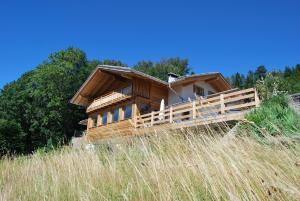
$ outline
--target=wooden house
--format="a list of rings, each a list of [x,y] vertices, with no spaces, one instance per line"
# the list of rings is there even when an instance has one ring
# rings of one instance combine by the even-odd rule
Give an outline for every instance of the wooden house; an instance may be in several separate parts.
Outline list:
[[[241,91],[232,88],[221,73],[209,73],[186,76],[178,76],[172,73],[168,74],[169,78],[167,82],[146,74],[127,67],[123,67],[100,65],[90,75],[71,100],[73,104],[84,106],[88,115],[87,125],[86,140],[91,141],[116,136],[131,135],[138,130],[167,124],[182,127],[210,123],[227,120],[240,119],[246,111],[252,107],[257,106],[259,102],[255,89],[249,89]]]

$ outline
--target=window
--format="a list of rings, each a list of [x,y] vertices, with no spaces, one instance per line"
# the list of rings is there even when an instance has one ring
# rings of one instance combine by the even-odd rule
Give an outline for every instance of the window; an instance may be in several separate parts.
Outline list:
[[[121,94],[122,93],[126,95],[130,95],[132,92],[132,85],[130,85],[126,87],[121,90]]]
[[[204,96],[204,89],[203,88],[196,85],[193,85],[193,90],[195,95],[200,96]]]
[[[130,104],[131,105],[126,105],[124,109],[124,114],[125,112],[124,116],[126,116],[123,118],[128,119],[130,119],[132,116],[132,105]]]
[[[119,108],[115,108],[117,109],[114,109],[112,113],[113,115],[113,122],[117,122],[119,118]]]
[[[143,103],[141,103],[140,106],[140,113],[141,115],[146,114],[150,112],[151,112],[150,107],[150,105]]]
[[[104,112],[102,116],[102,125],[106,125],[107,123],[107,112]]]
[[[208,91],[208,95],[211,95],[215,93],[212,91]]]

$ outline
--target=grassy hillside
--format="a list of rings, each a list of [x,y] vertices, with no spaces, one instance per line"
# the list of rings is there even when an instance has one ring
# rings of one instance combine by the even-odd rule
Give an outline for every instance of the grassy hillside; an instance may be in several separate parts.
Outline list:
[[[281,143],[282,139],[269,136],[270,145],[265,145],[256,141],[251,137],[222,136],[223,131],[216,131],[208,128],[204,131],[198,130],[182,131],[182,133],[159,133],[155,136],[132,139],[119,145],[103,145],[98,147],[96,151],[73,150],[68,148],[64,148],[47,154],[37,153],[30,157],[20,157],[13,159],[3,159],[0,164],[0,190],[1,200],[131,200],[300,200],[300,143],[285,137],[285,144]]]
[[[153,135],[128,139],[118,144],[111,142],[99,145],[94,151],[83,150],[66,147],[46,153],[39,151],[31,156],[27,156],[12,158],[7,157],[0,161],[0,200],[23,200],[27,201],[42,200],[173,200],[300,200],[300,117],[288,107],[285,97],[274,97],[249,114],[244,122],[233,132],[225,123],[216,128],[211,127],[183,130],[175,132],[161,131]]]

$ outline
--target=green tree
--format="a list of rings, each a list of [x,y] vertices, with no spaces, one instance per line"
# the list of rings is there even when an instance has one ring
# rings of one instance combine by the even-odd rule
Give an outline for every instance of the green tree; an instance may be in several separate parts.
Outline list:
[[[256,81],[255,78],[254,72],[250,70],[251,71],[248,71],[245,81],[245,88],[249,88],[254,87]]]
[[[267,74],[267,70],[264,65],[259,65],[261,66],[258,66],[255,72],[255,78],[256,80],[261,79],[261,80],[265,78]]]
[[[300,81],[299,83],[300,75],[300,64],[298,64],[294,67],[286,67],[283,73],[284,78],[287,82],[288,88],[289,93],[299,93],[300,91]]]
[[[86,117],[84,108],[70,104],[69,101],[89,75],[95,68],[98,64],[115,65],[126,65],[121,62],[116,60],[92,61],[87,61],[85,53],[79,49],[75,48],[70,48],[53,53],[49,56],[48,60],[41,64],[36,69],[24,74],[21,78],[16,81],[6,85],[1,92],[0,97],[0,119],[9,122],[13,121],[16,125],[20,126],[20,131],[23,137],[24,152],[29,153],[41,147],[50,146],[56,146],[67,142],[73,135],[75,130],[80,129],[78,122]],[[13,130],[5,127],[0,132],[0,136],[6,136],[5,129]],[[14,151],[10,145],[10,151]]]
[[[245,76],[240,74],[240,73],[237,72],[236,74],[232,75],[230,79],[230,84],[231,82],[232,87],[236,88],[240,88],[240,89],[244,88],[245,82]]]
[[[164,59],[158,62],[154,63],[150,61],[142,61],[133,66],[133,69],[143,72],[166,81],[168,80],[168,73],[172,72],[181,76],[184,75],[189,74],[191,69],[188,65],[188,60],[186,59],[181,59],[177,57],[177,58]]]

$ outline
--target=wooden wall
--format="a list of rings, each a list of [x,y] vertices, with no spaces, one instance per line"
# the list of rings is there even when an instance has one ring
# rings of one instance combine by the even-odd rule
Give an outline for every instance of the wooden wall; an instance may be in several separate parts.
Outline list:
[[[160,85],[151,81],[142,79],[135,78],[137,79],[134,79],[133,89],[136,102],[138,104],[142,102],[147,103],[154,107],[156,110],[157,104],[159,108],[159,106],[162,99],[166,100],[165,101],[165,104],[167,104],[168,98],[168,90],[167,86]]]
[[[144,81],[146,80],[136,78],[135,80],[134,78],[133,85],[133,91],[135,96],[138,96],[149,99],[150,97],[150,89],[151,83],[148,81]]]
[[[87,132],[87,139],[91,141],[95,139],[102,139],[107,137],[111,137],[111,135],[116,135],[113,133],[119,133],[121,136],[123,131],[124,135],[130,134],[130,131],[133,127],[132,123],[129,123],[136,118],[136,116],[140,114],[139,109],[140,104],[145,103],[150,105],[152,110],[159,110],[161,99],[165,99],[165,104],[167,104],[168,98],[168,91],[167,86],[160,85],[145,79],[133,78],[132,82],[133,86],[133,91],[132,98],[123,102],[116,103],[92,112],[89,115],[88,125]],[[132,120],[123,120],[124,111],[121,109],[128,104],[132,105]],[[117,108],[119,108],[119,121],[112,123],[112,111]],[[104,125],[101,125],[102,120],[102,116],[101,116],[104,112],[108,112],[107,120],[108,124]],[[95,128],[93,119],[97,118],[97,125]]]
[[[88,142],[92,142],[98,140],[115,137],[122,136],[132,135],[133,131],[133,126],[131,122],[130,121],[132,120],[125,120],[115,123],[108,124],[105,126],[98,127],[92,128],[87,131],[86,139]]]
[[[154,104],[158,104],[160,105],[161,100],[164,99],[165,103],[166,106],[168,103],[168,89],[167,87],[163,87],[158,85],[153,84],[151,85],[150,94],[150,98],[152,103]]]

